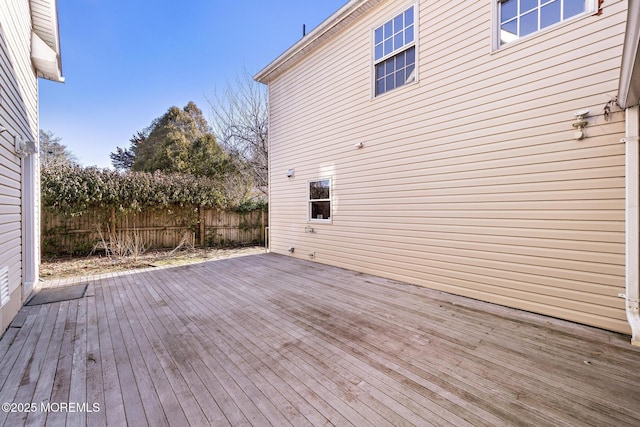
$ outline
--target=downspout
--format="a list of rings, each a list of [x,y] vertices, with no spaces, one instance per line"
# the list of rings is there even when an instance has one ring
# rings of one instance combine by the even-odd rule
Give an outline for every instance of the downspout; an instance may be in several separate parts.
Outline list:
[[[39,202],[39,175],[37,153],[25,156],[21,159],[22,167],[22,266],[22,300],[26,301],[37,282],[39,273],[38,270],[40,257],[39,248],[39,213],[40,209]]]
[[[269,226],[265,230],[265,235],[266,251],[271,253],[271,232],[270,227],[272,223],[273,225],[272,218],[272,166],[272,158],[271,135],[270,131],[271,127],[271,91],[272,87],[271,84],[267,84],[267,121],[268,125],[267,130],[267,158],[268,172],[267,181],[268,187],[267,192],[268,202],[267,206],[268,210],[267,214]]]
[[[626,186],[626,293],[626,313],[632,334],[631,341],[632,345],[640,346],[640,284],[639,280],[640,234],[639,203],[640,168],[639,155],[640,120],[640,107],[636,105],[626,109],[626,135],[625,139],[626,147],[625,164]]]

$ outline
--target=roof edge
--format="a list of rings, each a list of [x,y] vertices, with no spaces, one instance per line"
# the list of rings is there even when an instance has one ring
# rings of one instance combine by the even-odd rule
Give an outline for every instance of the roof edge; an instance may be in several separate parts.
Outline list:
[[[365,12],[383,0],[351,0],[323,22],[279,56],[254,76],[254,80],[267,85],[272,79],[298,60],[305,56],[309,51],[314,49],[334,33],[334,32],[343,28],[350,22],[349,18],[357,16]]]
[[[38,77],[62,83],[64,82],[59,65],[60,56],[44,41],[38,36],[38,34],[32,31],[31,38],[31,59],[37,71]]]
[[[640,42],[640,0],[629,0],[628,4],[627,19],[623,49],[618,94],[618,104],[623,108],[625,108],[636,105],[640,102],[640,50],[639,46]]]
[[[30,0],[30,5],[32,26],[32,30],[35,35],[55,53],[55,65],[57,69],[55,72],[55,77],[51,77],[51,72],[44,73],[40,77],[60,82],[64,81],[62,73],[61,48],[59,26],[57,0],[39,0],[38,5],[44,5],[47,11],[46,16],[34,13],[34,0]],[[49,39],[49,43],[44,41]]]

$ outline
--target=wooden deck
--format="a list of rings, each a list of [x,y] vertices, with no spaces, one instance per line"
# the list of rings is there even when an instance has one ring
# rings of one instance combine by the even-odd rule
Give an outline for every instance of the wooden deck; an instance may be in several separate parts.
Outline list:
[[[338,425],[373,426],[431,425],[640,426],[640,348],[633,348],[625,336],[340,269],[272,254],[263,254],[187,266],[92,278],[85,298],[25,308],[0,341],[0,402],[14,403],[15,412],[0,412],[0,425],[13,426],[25,425],[236,426]],[[78,279],[53,285],[84,283]],[[31,404],[29,413],[18,404]]]

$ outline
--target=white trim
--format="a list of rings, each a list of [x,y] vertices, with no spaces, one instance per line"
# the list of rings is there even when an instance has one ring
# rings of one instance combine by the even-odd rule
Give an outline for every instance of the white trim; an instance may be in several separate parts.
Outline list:
[[[640,136],[640,107],[636,106],[626,109],[626,163],[625,167],[626,185],[626,228],[625,232],[626,238],[626,288],[625,303],[627,319],[631,328],[632,335],[631,343],[640,347],[640,284],[639,280],[640,274],[639,268],[640,260],[640,240],[639,189],[640,181],[639,177],[640,167],[640,162],[638,137]]]
[[[268,224],[272,224],[273,220],[272,213],[273,209],[272,198],[273,181],[272,154],[272,142],[271,133],[269,132],[267,126],[267,142],[268,148],[267,155],[268,173],[267,177],[268,183],[268,203],[267,208]],[[267,117],[268,115],[267,124],[273,123],[271,113],[271,93],[272,86],[267,84]],[[271,230],[268,225],[265,229],[265,239],[267,243],[267,251],[271,252]]]
[[[618,94],[618,103],[622,108],[626,108],[630,106],[637,105],[640,99],[640,89],[638,89],[640,77],[640,2],[631,0],[628,4],[627,19],[623,49]]]
[[[569,18],[560,21],[542,29],[533,32],[524,36],[520,37],[513,41],[502,45],[500,43],[500,35],[499,8],[498,4],[507,1],[505,0],[493,0],[492,5],[492,52],[494,52],[516,44],[523,40],[525,40],[553,29],[572,21],[591,15],[597,10],[598,0],[585,0],[585,11]]]
[[[39,77],[58,82],[64,82],[62,75],[61,50],[60,43],[58,13],[57,8],[57,0],[29,0],[32,27],[31,46],[31,54],[33,63]]]
[[[4,267],[0,268],[0,309],[10,301],[9,281],[8,274],[8,267]]]
[[[267,84],[274,78],[286,70],[299,59],[307,55],[327,39],[337,32],[350,25],[353,20],[364,14],[384,0],[351,0],[340,9],[305,36],[254,76],[255,80],[262,83]]]
[[[39,77],[62,83],[66,80],[61,76],[60,59],[59,54],[48,45],[34,32],[31,33],[31,59]]]
[[[332,177],[322,177],[315,179],[311,179],[307,181],[307,221],[313,223],[332,223],[333,217],[333,204],[332,200],[333,198]],[[328,201],[330,204],[330,218],[326,219],[317,219],[311,217],[311,205],[312,201],[310,191],[310,184],[313,182],[319,182],[322,181],[329,181],[329,199],[313,199],[314,202],[324,201]]]
[[[29,295],[38,279],[38,271],[40,255],[39,252],[39,188],[38,154],[36,154],[21,158],[22,172],[22,271],[23,281],[22,294],[23,300]]]

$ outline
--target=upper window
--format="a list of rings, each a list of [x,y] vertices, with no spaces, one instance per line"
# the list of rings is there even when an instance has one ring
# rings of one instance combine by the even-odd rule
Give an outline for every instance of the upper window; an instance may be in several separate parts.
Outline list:
[[[500,46],[540,30],[557,23],[563,21],[587,11],[588,4],[590,0],[498,0],[498,12],[500,27]]]
[[[309,220],[314,221],[323,221],[327,222],[331,220],[331,179],[322,179],[324,180],[310,181],[309,184]]]
[[[414,6],[412,6],[392,19],[374,29],[374,52],[375,96],[379,95],[406,84],[415,81],[415,63],[416,59],[415,42]]]

